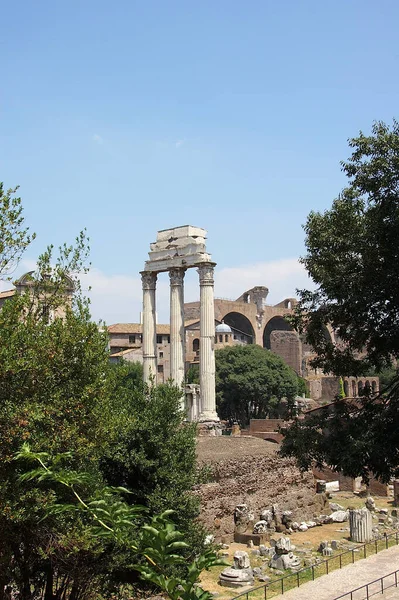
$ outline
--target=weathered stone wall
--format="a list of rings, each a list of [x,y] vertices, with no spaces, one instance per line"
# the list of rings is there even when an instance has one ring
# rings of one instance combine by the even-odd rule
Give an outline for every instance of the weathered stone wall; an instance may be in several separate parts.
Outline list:
[[[339,481],[340,491],[354,491],[359,488],[355,483],[354,479],[345,476],[340,473],[334,471],[327,467],[325,467],[321,470],[314,467],[313,470],[313,474],[316,479],[323,479],[327,481]],[[379,496],[388,496],[388,486],[382,483],[371,476],[368,488],[370,493]]]
[[[272,444],[259,439],[249,438],[225,438],[208,438],[200,443],[204,446],[199,448],[199,462],[212,470],[212,481],[198,487],[195,492],[201,499],[201,512],[200,519],[208,530],[212,531],[218,541],[223,537],[231,540],[234,530],[233,512],[236,506],[243,503],[248,504],[258,520],[261,511],[277,503],[282,510],[293,510],[293,520],[302,521],[319,515],[326,509],[321,495],[315,493],[314,479],[312,473],[301,474],[292,460],[279,458]]]
[[[281,357],[287,365],[288,365],[299,375],[301,375],[302,357],[301,344],[298,333],[291,331],[272,331],[270,337],[271,351],[275,353]]]

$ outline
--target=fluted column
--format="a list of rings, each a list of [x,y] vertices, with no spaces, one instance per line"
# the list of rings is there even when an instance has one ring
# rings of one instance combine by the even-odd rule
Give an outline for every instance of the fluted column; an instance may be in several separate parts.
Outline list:
[[[156,286],[157,274],[149,271],[144,271],[140,273],[142,277],[143,301],[143,342],[142,346],[143,350],[143,378],[146,383],[151,383],[151,378],[156,383],[157,369],[157,357],[156,334]]]
[[[359,509],[350,509],[349,512],[350,537],[351,541],[361,543],[369,542],[372,538],[372,515],[370,511],[366,508]]]
[[[215,374],[214,340],[215,335],[214,298],[214,280],[213,276],[215,263],[205,263],[198,267],[200,286],[200,382],[201,408],[200,421],[219,421],[216,411]]]
[[[181,268],[174,268],[169,270],[170,284],[170,375],[176,385],[181,386],[184,380],[185,335],[184,326],[184,281],[185,269]]]

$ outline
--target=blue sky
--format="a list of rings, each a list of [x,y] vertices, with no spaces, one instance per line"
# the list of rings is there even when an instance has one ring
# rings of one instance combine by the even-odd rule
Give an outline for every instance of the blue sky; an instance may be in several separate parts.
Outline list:
[[[0,127],[0,178],[7,188],[19,184],[29,226],[39,234],[20,269],[25,271],[46,244],[70,242],[81,228],[87,227],[91,242],[93,316],[112,322],[138,320],[141,293],[138,275],[157,230],[188,223],[208,229],[208,248],[217,263],[216,295],[235,298],[252,285],[268,285],[272,304],[291,294],[307,280],[296,259],[304,252],[302,224],[310,210],[325,210],[346,183],[338,162],[348,156],[347,140],[361,129],[368,132],[374,119],[389,121],[398,116],[399,10],[398,0],[357,0],[191,1],[63,0],[14,1],[2,5]],[[167,320],[167,280],[160,283],[159,312],[161,321]],[[195,299],[199,292],[194,273],[187,278],[187,300]]]

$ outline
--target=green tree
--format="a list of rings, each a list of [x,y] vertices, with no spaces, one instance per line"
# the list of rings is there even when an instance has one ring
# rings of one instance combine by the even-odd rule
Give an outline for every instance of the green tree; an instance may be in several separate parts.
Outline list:
[[[32,276],[30,291],[7,300],[0,313],[0,524],[3,551],[0,555],[0,598],[7,583],[16,586],[22,599],[29,600],[44,590],[45,600],[51,600],[57,578],[59,592],[68,580],[69,597],[74,599],[78,590],[89,589],[101,569],[101,561],[95,560],[99,551],[97,542],[93,542],[85,536],[82,522],[65,517],[54,517],[45,524],[42,520],[47,505],[52,502],[53,494],[51,490],[40,490],[21,484],[19,477],[19,467],[13,460],[13,455],[27,439],[38,450],[45,450],[55,453],[73,450],[75,466],[93,472],[100,483],[101,477],[96,466],[103,440],[99,439],[99,416],[95,409],[99,401],[108,391],[105,377],[108,366],[107,339],[95,323],[91,322],[87,304],[80,296],[78,281],[74,281],[75,293],[73,298],[63,292],[71,287],[71,273],[81,268],[85,244],[84,235],[81,235],[75,248],[64,247],[53,265],[53,251],[50,247],[39,259],[37,272]]]
[[[18,188],[4,191],[3,183],[0,182],[0,279],[10,279],[25,249],[35,237],[35,233],[30,235],[28,228],[24,228],[24,219],[21,198],[14,196]]]
[[[360,134],[348,142],[353,154],[341,165],[349,183],[325,213],[311,212],[305,225],[307,254],[302,261],[316,285],[315,291],[302,290],[294,322],[318,354],[314,364],[339,376],[367,374],[372,368],[377,374],[398,361],[399,353],[399,123],[395,120],[391,127],[381,122],[374,123],[371,135]],[[297,457],[302,468],[307,468],[314,462],[325,463],[349,476],[362,476],[366,480],[371,472],[384,481],[399,473],[399,380],[397,374],[381,398],[365,397],[360,403],[350,405],[337,401],[335,411],[329,411],[297,423],[287,433],[283,446],[283,454]],[[329,324],[337,334],[336,344],[325,336],[325,329]]]
[[[200,546],[204,536],[201,528],[194,522],[199,513],[199,501],[190,491],[196,482],[196,424],[183,423],[185,416],[181,408],[181,391],[178,387],[168,384],[148,388],[142,381],[132,377],[132,366],[123,362],[111,367],[108,374],[109,398],[107,405],[101,405],[100,409],[103,416],[103,422],[107,429],[107,442],[103,448],[100,462],[101,472],[108,483],[113,486],[122,486],[131,490],[130,501],[147,507],[152,515],[158,514],[168,509],[175,510],[177,524],[191,545]]]
[[[168,510],[135,528],[134,523],[147,511],[141,506],[130,506],[120,497],[120,493],[129,494],[129,489],[104,487],[97,490],[95,499],[83,498],[75,489],[86,485],[91,478],[89,473],[81,473],[68,469],[64,463],[71,459],[71,453],[58,455],[53,458],[47,453],[33,453],[25,443],[15,458],[26,463],[35,463],[36,469],[22,473],[19,478],[20,482],[35,481],[39,487],[44,481],[55,489],[64,488],[69,492],[70,503],[54,503],[47,508],[47,516],[54,514],[78,513],[83,514],[87,523],[86,529],[94,539],[113,540],[116,549],[123,550],[130,560],[130,569],[140,573],[143,580],[150,582],[157,587],[172,600],[211,600],[212,594],[203,590],[199,583],[199,576],[203,570],[215,566],[228,564],[218,557],[212,548],[209,547],[194,555],[190,552],[190,560],[179,552],[191,550],[183,535],[170,518],[174,511]],[[180,571],[180,575],[170,574],[175,566],[175,570]]]
[[[298,380],[294,371],[277,355],[256,345],[244,345],[227,347],[216,351],[216,384],[218,413],[221,418],[237,420],[246,425],[251,418],[266,418],[279,404],[282,399],[287,398],[289,405],[294,399],[298,389]]]

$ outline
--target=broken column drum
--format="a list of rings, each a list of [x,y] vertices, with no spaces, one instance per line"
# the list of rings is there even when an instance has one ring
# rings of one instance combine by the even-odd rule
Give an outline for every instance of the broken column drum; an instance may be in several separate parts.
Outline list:
[[[372,538],[372,515],[370,511],[366,508],[360,509],[351,509],[349,512],[350,538],[352,542],[364,543],[370,541]]]
[[[141,272],[143,285],[143,380],[150,385],[156,376],[157,368],[156,323],[155,298],[157,273],[168,272],[170,279],[170,374],[175,383],[182,388],[182,404],[184,403],[183,392],[185,361],[184,298],[184,277],[186,269],[196,267],[199,273],[200,287],[200,395],[198,410],[191,411],[191,415],[198,414],[199,421],[219,421],[216,411],[214,341],[215,332],[214,315],[213,273],[215,265],[205,248],[206,230],[188,225],[160,231],[157,234],[157,241],[150,245],[149,259],[145,264],[145,270]]]

